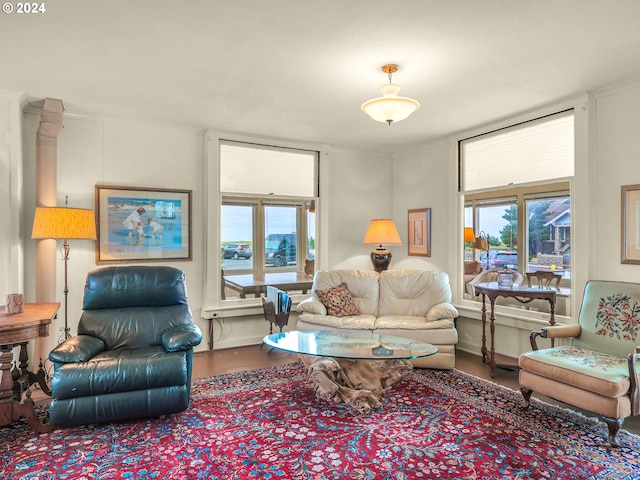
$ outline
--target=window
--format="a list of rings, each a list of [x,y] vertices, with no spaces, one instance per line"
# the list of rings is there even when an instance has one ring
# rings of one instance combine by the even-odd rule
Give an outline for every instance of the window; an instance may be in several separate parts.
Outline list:
[[[529,198],[525,199],[527,224],[526,233],[528,261],[526,267],[527,272],[542,270],[549,270],[562,274],[563,278],[569,279],[571,271],[570,250],[570,197],[568,193],[563,193],[558,196],[546,196]]]
[[[221,268],[223,276],[231,278],[235,275],[296,271],[304,271],[305,260],[314,259],[316,240],[315,207],[317,195],[317,174],[318,152],[229,141],[220,141],[220,241]],[[237,298],[239,292],[229,291],[224,294],[225,299]],[[257,289],[255,297],[261,293]]]
[[[506,267],[517,270],[522,274],[539,270],[553,271],[562,275],[562,285],[569,288],[571,275],[571,250],[570,179],[573,175],[574,163],[573,111],[567,111],[461,141],[459,145],[460,159],[460,189],[464,196],[464,226],[472,228],[476,237],[485,237],[488,241],[489,250],[476,250],[473,242],[465,242],[464,261],[478,260],[484,270]],[[476,299],[466,284],[464,290],[470,299]],[[472,281],[467,275],[466,282]]]
[[[509,189],[489,194],[470,194],[466,196],[465,215],[465,226],[476,226],[476,236],[488,237],[489,251],[474,251],[468,243],[465,247],[465,261],[479,259],[485,270],[505,267],[524,272],[547,270],[562,274],[564,279],[570,279],[570,199],[566,182],[535,187]],[[526,218],[521,229],[517,218]],[[499,198],[487,198],[487,195],[507,195]],[[518,240],[524,238],[524,242]]]

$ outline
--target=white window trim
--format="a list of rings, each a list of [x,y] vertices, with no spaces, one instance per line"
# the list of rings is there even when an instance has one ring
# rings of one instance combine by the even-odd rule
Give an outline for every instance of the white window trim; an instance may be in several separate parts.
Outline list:
[[[451,242],[448,268],[453,272],[463,272],[464,256],[459,253],[463,251],[464,207],[464,192],[460,192],[458,180],[459,153],[458,149],[459,141],[491,131],[496,130],[571,108],[574,108],[575,176],[569,179],[556,179],[560,181],[570,181],[570,192],[572,204],[572,235],[582,240],[572,246],[572,268],[570,309],[571,317],[556,316],[556,323],[575,324],[577,320],[585,285],[592,276],[593,254],[592,234],[594,219],[589,213],[595,211],[597,198],[593,193],[595,189],[593,184],[595,180],[592,174],[595,170],[595,148],[589,138],[595,138],[595,113],[591,95],[587,93],[548,106],[523,113],[449,136],[449,173],[455,184],[451,189],[450,203],[457,206],[459,214],[450,227],[456,241]],[[548,315],[525,311],[513,312],[513,308],[496,307],[496,323],[509,325],[518,324],[522,328],[536,327],[542,324],[548,324]],[[459,281],[451,283],[454,304],[459,310],[461,316],[479,320],[481,316],[481,304],[463,299],[464,283],[462,276],[454,275]],[[575,262],[578,257],[581,261]]]
[[[205,247],[206,256],[202,297],[203,305],[201,314],[203,318],[213,318],[225,312],[234,316],[243,316],[242,312],[253,315],[262,304],[260,298],[248,299],[232,299],[222,301],[220,291],[220,279],[221,259],[215,247],[221,245],[221,235],[218,216],[221,208],[222,198],[219,179],[220,175],[219,165],[220,142],[224,140],[266,145],[303,150],[319,151],[318,177],[322,175],[321,159],[328,154],[329,147],[325,145],[305,143],[282,139],[247,135],[235,132],[229,132],[218,130],[208,130],[205,134],[205,156],[204,217],[206,226]],[[316,240],[322,245],[322,191],[316,205]],[[316,270],[322,261],[322,247],[316,250]],[[294,304],[309,295],[293,295]]]

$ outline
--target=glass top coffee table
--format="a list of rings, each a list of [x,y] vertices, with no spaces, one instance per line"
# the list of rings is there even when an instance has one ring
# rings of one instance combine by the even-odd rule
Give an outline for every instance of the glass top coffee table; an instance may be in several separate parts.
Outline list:
[[[310,380],[314,387],[318,398],[345,403],[361,413],[369,413],[382,407],[381,400],[386,392],[410,372],[414,366],[407,360],[436,354],[438,350],[434,345],[402,337],[382,335],[368,331],[293,331],[270,334],[264,337],[264,343],[271,347],[299,354],[300,361],[307,367]]]

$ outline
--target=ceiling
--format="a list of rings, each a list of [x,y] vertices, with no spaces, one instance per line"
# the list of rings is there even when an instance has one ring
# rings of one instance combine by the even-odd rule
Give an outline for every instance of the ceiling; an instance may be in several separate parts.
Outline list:
[[[117,117],[328,144],[332,146],[392,154],[427,144],[444,136],[598,88],[640,78],[640,3],[636,0],[380,0],[165,0],[143,1],[119,0],[45,0],[45,14],[0,14],[0,89],[25,92],[35,101],[48,97],[62,99],[68,113]],[[389,126],[374,121],[359,110],[362,102],[380,95],[379,86],[389,80],[379,69],[384,63],[397,63],[401,69],[392,79],[401,86],[400,94],[417,99],[422,107],[406,120]]]

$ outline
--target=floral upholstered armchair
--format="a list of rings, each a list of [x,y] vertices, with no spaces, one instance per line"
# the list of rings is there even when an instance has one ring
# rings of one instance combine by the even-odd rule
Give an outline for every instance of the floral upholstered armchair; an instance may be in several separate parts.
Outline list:
[[[577,407],[600,415],[608,426],[610,445],[617,446],[617,434],[626,417],[638,415],[640,410],[640,284],[608,281],[590,281],[586,285],[579,317],[579,325],[550,326],[531,334],[532,352],[521,354],[519,361],[521,390],[528,408],[532,392],[540,393]],[[571,338],[571,344],[538,350],[536,341],[538,337],[552,339]]]

